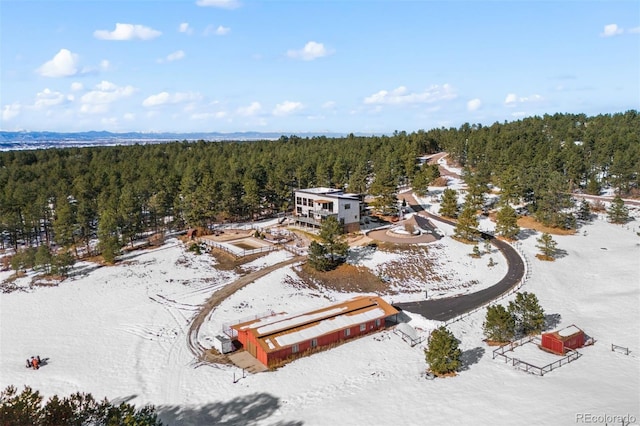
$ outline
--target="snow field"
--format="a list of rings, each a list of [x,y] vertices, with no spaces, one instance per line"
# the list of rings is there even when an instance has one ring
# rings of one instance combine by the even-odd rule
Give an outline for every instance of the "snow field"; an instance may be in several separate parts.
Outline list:
[[[521,241],[532,266],[532,277],[521,290],[534,292],[548,315],[561,315],[557,328],[574,324],[596,339],[596,345],[582,349],[582,358],[541,377],[519,371],[490,356],[493,349],[482,342],[483,310],[449,326],[463,349],[464,369],[454,378],[427,380],[422,375],[426,367],[422,346],[411,347],[391,331],[370,335],[293,362],[273,372],[250,375],[233,383],[243,373],[233,366],[197,364],[186,346],[186,330],[199,305],[217,288],[236,279],[234,273],[217,271],[211,257],[187,254],[175,239],[158,249],[134,253],[118,266],[94,269],[56,286],[0,295],[0,387],[30,385],[47,396],[81,391],[115,400],[126,400],[137,405],[153,403],[164,420],[174,424],[213,424],[234,420],[232,411],[221,415],[221,407],[240,410],[239,404],[264,402],[263,413],[245,424],[265,425],[280,424],[331,425],[393,424],[414,425],[469,424],[518,425],[539,424],[572,425],[578,413],[640,415],[638,404],[640,389],[639,335],[640,301],[639,239],[632,231],[597,220],[583,228],[588,233],[554,238],[566,255],[550,263],[535,259],[537,234]],[[313,309],[354,296],[322,289],[312,290],[296,286],[290,266],[267,275],[235,293],[215,309],[199,334],[201,344],[221,332],[221,324],[271,309],[293,313]],[[448,252],[442,246],[439,260],[461,276],[485,273],[453,260],[458,255],[469,258],[470,246],[459,252]],[[409,313],[411,323],[423,337],[440,324]],[[50,358],[50,363],[37,371],[24,368],[24,360],[32,354]],[[253,262],[256,269],[279,261],[277,251]],[[628,356],[610,351],[611,342],[631,348],[632,354]],[[501,256],[494,256],[499,265],[505,262]]]

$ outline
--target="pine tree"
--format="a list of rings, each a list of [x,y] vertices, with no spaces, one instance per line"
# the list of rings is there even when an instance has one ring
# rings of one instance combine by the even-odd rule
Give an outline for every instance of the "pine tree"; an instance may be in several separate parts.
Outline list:
[[[430,369],[434,374],[439,375],[450,373],[458,370],[460,366],[461,351],[458,346],[460,341],[445,327],[441,326],[431,332],[428,348],[425,351],[426,360],[429,365]]]
[[[535,294],[526,292],[522,293],[518,292],[514,301],[510,301],[508,309],[509,313],[513,316],[516,324],[516,330],[522,335],[529,335],[539,333],[543,331],[545,324],[545,320],[544,311],[540,305],[538,300]]]
[[[589,202],[585,199],[582,199],[578,209],[578,218],[583,221],[588,221],[590,220],[591,212],[591,206]]]
[[[515,329],[516,325],[514,317],[501,305],[492,305],[487,308],[485,320],[483,327],[483,331],[486,338],[491,341],[503,343],[511,341],[515,334]]]
[[[460,215],[454,231],[456,237],[469,241],[474,241],[480,234],[477,228],[479,224],[476,214],[476,210],[470,206],[465,206]]]
[[[45,244],[41,244],[38,248],[36,252],[35,261],[35,267],[42,270],[45,274],[49,273],[51,269],[52,259],[53,257],[50,248]]]
[[[496,232],[500,235],[510,240],[515,239],[517,234],[521,231],[517,223],[517,215],[515,211],[511,206],[507,204],[498,210],[496,217]]]
[[[540,249],[543,260],[553,260],[557,250],[557,243],[552,237],[549,233],[543,233],[541,237],[537,239],[538,245],[535,246]]]
[[[439,213],[442,216],[452,218],[456,218],[458,214],[458,208],[457,191],[448,188],[443,191],[441,203]]]
[[[154,407],[150,405],[145,406],[139,409],[132,405],[124,402],[115,406],[106,399],[97,402],[92,395],[79,392],[63,398],[54,395],[43,405],[44,397],[38,392],[27,386],[19,394],[14,386],[10,386],[0,393],[0,424],[18,426],[88,425],[125,425],[148,426],[161,426],[162,422],[158,418]]]
[[[607,211],[609,222],[616,224],[623,224],[627,222],[628,218],[628,208],[624,204],[624,202],[618,194],[612,201],[610,207]]]
[[[309,249],[309,255],[308,259],[311,266],[317,270],[326,271],[337,267],[338,265],[346,255],[348,251],[348,245],[344,238],[341,225],[335,217],[331,216],[324,220],[319,233],[320,242],[312,242]]]
[[[335,262],[337,258],[346,256],[348,249],[348,245],[344,237],[342,226],[334,216],[328,216],[323,222],[319,234],[322,243],[330,257],[332,262]]]
[[[63,196],[59,196],[56,205],[55,214],[55,218],[53,222],[53,226],[55,234],[55,241],[61,246],[65,248],[71,248],[75,242],[74,233],[76,228],[75,207],[72,201]]]
[[[99,242],[98,246],[106,263],[114,263],[116,255],[119,253],[121,247],[118,232],[117,220],[114,211],[110,208],[106,208],[100,212],[100,219],[98,223],[98,236]]]
[[[312,241],[309,247],[308,256],[308,262],[310,266],[319,271],[326,271],[331,269],[331,263],[327,256],[327,252],[326,248],[322,245],[315,241]]]

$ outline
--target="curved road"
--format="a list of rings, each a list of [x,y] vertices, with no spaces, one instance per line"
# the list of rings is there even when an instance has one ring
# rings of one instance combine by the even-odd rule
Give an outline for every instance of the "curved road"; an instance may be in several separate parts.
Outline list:
[[[488,234],[483,233],[481,237],[490,239],[491,243],[499,249],[507,260],[508,266],[507,274],[495,285],[475,293],[447,298],[394,304],[397,308],[422,315],[428,319],[447,321],[490,302],[515,287],[524,276],[525,270],[523,259],[509,244],[499,240]],[[284,266],[304,260],[306,256],[298,256],[253,272],[239,278],[234,282],[218,290],[203,304],[201,309],[196,316],[192,318],[187,334],[187,346],[197,359],[216,362],[216,359],[204,359],[206,349],[197,341],[200,328],[206,318],[216,306],[236,291],[263,276]],[[455,226],[455,222],[450,221],[426,212],[419,204],[411,194],[400,194],[414,211],[424,217],[450,225]]]
[[[198,359],[202,359],[206,350],[198,341],[198,336],[200,328],[206,318],[214,308],[220,304],[225,299],[243,287],[264,276],[284,266],[299,262],[306,258],[303,256],[297,256],[240,277],[232,283],[225,286],[218,290],[203,304],[201,309],[196,316],[192,318],[191,323],[187,332],[187,345],[193,355]]]
[[[483,290],[470,294],[440,299],[401,303],[394,304],[397,308],[422,315],[428,319],[447,321],[492,301],[516,286],[524,276],[525,268],[523,260],[513,247],[489,234],[482,233],[482,237],[490,239],[491,243],[499,249],[507,260],[508,268],[507,274],[496,284]],[[415,212],[430,219],[438,221],[455,226],[455,222],[450,221],[426,212],[411,194],[399,194]]]

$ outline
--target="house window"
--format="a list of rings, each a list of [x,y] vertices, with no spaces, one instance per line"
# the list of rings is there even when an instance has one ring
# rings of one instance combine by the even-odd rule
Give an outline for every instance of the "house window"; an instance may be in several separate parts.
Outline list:
[[[346,210],[351,208],[350,203],[346,203],[345,205],[344,203],[344,209]]]
[[[301,200],[303,201],[303,205],[306,206],[307,206],[307,200],[308,199],[304,198]]]
[[[344,332],[344,336],[346,337],[350,336],[350,329],[348,328],[349,329],[345,329]]]
[[[317,339],[312,339],[311,343],[311,347],[313,348],[317,347]]]
[[[298,206],[296,210],[298,215],[302,215],[302,207]]]
[[[366,324],[360,324],[360,331],[363,332],[366,330]]]
[[[292,347],[292,353],[298,353],[299,349],[299,348],[298,344],[294,344]]]
[[[379,327],[381,323],[380,319],[376,319],[376,326]]]
[[[300,197],[296,197],[296,203],[297,205],[301,205],[302,203],[302,198]]]

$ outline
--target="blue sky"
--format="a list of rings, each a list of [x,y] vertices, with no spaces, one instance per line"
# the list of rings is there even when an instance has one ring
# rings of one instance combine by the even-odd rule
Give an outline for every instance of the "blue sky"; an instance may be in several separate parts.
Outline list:
[[[465,122],[488,124],[555,112],[611,113],[640,108],[640,6],[638,1],[378,1],[358,0],[293,1],[209,0],[158,1],[0,0],[0,101],[2,130],[227,132],[245,131],[385,133],[461,125]]]

